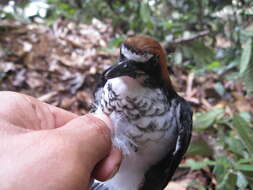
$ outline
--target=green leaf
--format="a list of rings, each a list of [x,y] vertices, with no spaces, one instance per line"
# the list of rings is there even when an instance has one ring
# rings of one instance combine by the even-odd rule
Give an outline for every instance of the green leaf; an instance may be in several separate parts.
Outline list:
[[[216,187],[216,190],[232,190],[236,189],[236,175],[235,175],[230,171],[232,170],[226,170],[225,173],[221,174],[219,174],[221,178],[220,179],[219,181],[218,179],[218,183]]]
[[[172,29],[174,25],[173,21],[171,20],[165,20],[167,21],[163,21],[159,24],[162,24],[160,25],[167,29]]]
[[[240,159],[237,163],[240,164],[253,162],[253,157],[249,158]]]
[[[252,29],[250,30],[246,30],[242,31],[242,34],[249,37],[253,37],[253,30]]]
[[[221,83],[219,82],[217,83],[216,83],[214,87],[217,93],[221,96],[223,96],[225,93],[225,89]]]
[[[234,168],[238,170],[245,171],[253,171],[253,165],[245,164],[234,164]]]
[[[251,122],[251,114],[248,112],[241,112],[238,114],[248,122]]]
[[[191,190],[191,188],[199,190],[206,190],[206,187],[203,185],[198,183],[194,180],[189,183],[187,188],[190,188]]]
[[[127,38],[123,35],[120,35],[120,36],[113,38],[109,43],[109,47],[117,47]]]
[[[241,58],[240,70],[240,74],[244,73],[248,67],[249,64],[251,59],[252,47],[252,40],[250,37],[247,42],[244,44]]]
[[[210,70],[216,69],[214,68],[220,67],[221,63],[222,62],[215,60],[217,61],[213,61],[210,65],[209,63],[208,68]]]
[[[192,56],[194,60],[198,66],[204,66],[208,65],[213,62],[214,58],[214,51],[210,48],[206,46],[203,42],[197,41],[196,42],[190,43],[188,47],[188,50]]]
[[[62,3],[57,7],[64,10],[66,10],[70,9],[70,6],[69,5],[65,3]]]
[[[211,146],[200,136],[195,137],[197,138],[192,138],[190,145],[187,151],[187,155],[197,155],[208,156],[212,156],[213,154],[213,150]]]
[[[71,15],[75,14],[76,10],[72,8],[69,4],[65,3],[61,3],[58,7],[60,9],[61,9],[67,13],[67,14]]]
[[[192,171],[193,170],[197,170],[203,168],[208,165],[213,165],[217,164],[213,161],[206,159],[202,161],[197,161],[190,159],[188,160],[187,160],[185,164],[184,164],[180,166],[186,167],[190,167]]]
[[[253,91],[253,62],[249,62],[251,63],[248,65],[248,67],[245,72],[244,72],[242,77],[246,87],[247,93],[252,93]]]
[[[236,183],[237,187],[241,189],[245,189],[247,187],[248,183],[246,177],[240,172],[235,173],[237,174],[237,178]]]
[[[230,173],[228,170],[225,175],[222,176],[222,179],[220,183],[218,184],[217,185],[216,189],[219,190],[228,190],[228,188],[226,187],[228,183]]]
[[[224,165],[220,164],[216,164],[214,168],[214,173],[218,182],[220,183],[222,180],[224,176],[227,171],[226,167]]]
[[[146,23],[151,21],[151,15],[149,7],[147,3],[146,2],[142,2],[141,5],[140,10],[140,14],[143,21],[144,22]]]
[[[224,110],[220,108],[216,108],[218,109],[214,109],[206,113],[202,113],[196,116],[196,118],[193,123],[194,129],[194,131],[198,132],[208,128],[209,127],[214,123],[217,118],[220,118],[224,116]]]
[[[238,153],[236,154],[243,156],[246,154],[244,154],[245,152],[245,148],[240,139],[239,139],[232,137],[227,137],[226,136],[225,141],[228,146],[228,150],[234,153]]]
[[[233,117],[233,125],[234,127],[237,131],[239,136],[245,147],[252,156],[253,154],[253,139],[252,137],[253,131],[248,122],[240,116],[238,115],[237,115]]]

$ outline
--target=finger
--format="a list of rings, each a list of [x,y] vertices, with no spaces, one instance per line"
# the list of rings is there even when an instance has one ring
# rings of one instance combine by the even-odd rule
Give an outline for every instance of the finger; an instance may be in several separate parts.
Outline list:
[[[63,125],[69,121],[77,117],[77,115],[59,108],[50,105],[42,102],[32,97],[22,94],[13,92],[4,91],[0,93],[1,104],[0,111],[0,118],[12,124],[23,128],[36,130],[55,128],[59,127]]]
[[[56,128],[60,127],[64,125],[73,119],[79,117],[78,115],[73,113],[57,107],[44,103],[42,103],[47,105],[54,118],[55,124],[55,128]]]
[[[0,120],[0,139],[4,139],[2,138],[7,137],[7,139],[9,135],[11,135],[23,133],[31,131],[29,129],[21,128],[8,122],[8,121],[1,119]]]
[[[114,147],[111,150],[110,154],[96,166],[93,172],[93,178],[94,178],[100,181],[105,181],[111,178],[118,172],[122,159],[122,154],[120,150]]]
[[[109,127],[111,131],[113,130],[113,126],[112,122],[108,116],[101,112],[102,113],[97,114],[99,113],[92,113],[90,114],[97,118],[103,121],[107,126],[108,127]]]
[[[31,97],[32,96],[23,95],[30,103],[34,108],[34,111],[37,112],[37,116],[44,115],[44,116],[48,116],[52,119],[54,124],[54,128],[57,128],[62,126],[71,120],[78,117],[78,115],[60,108],[56,107],[40,101],[35,98]],[[50,115],[47,115],[48,114]]]
[[[62,127],[55,130],[67,132],[68,137],[66,138],[71,138],[71,141],[76,142],[78,150],[79,150],[82,157],[83,162],[89,167],[88,169],[90,172],[94,170],[95,165],[109,155],[111,147],[111,134],[110,130],[104,122],[96,117],[92,114],[88,114],[86,115],[72,120]]]

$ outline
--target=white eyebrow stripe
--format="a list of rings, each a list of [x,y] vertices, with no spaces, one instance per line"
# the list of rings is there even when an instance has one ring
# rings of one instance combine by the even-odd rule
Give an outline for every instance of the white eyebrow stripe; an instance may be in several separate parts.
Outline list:
[[[121,51],[121,52],[127,59],[132,60],[139,62],[145,62],[149,60],[153,55],[151,54],[147,54],[139,55],[133,52],[123,45],[122,44]]]

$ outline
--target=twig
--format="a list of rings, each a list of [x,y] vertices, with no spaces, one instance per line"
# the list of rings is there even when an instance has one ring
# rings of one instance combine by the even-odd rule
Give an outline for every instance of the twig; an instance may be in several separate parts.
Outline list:
[[[38,99],[41,101],[45,102],[49,102],[50,99],[58,94],[58,92],[57,91],[53,91],[51,92],[50,92],[39,97]]]
[[[206,30],[202,31],[187,38],[180,38],[176,39],[165,46],[165,49],[167,53],[170,53],[175,51],[177,45],[179,44],[188,43],[202,37],[206,36],[210,34],[210,31],[209,30]]]
[[[191,98],[193,94],[192,91],[193,84],[194,78],[194,73],[190,73],[188,76],[187,83],[186,93],[186,97]]]
[[[211,110],[213,108],[211,104],[204,98],[201,98],[201,101],[204,107],[206,107],[207,110]]]
[[[198,17],[199,17],[198,21],[200,25],[201,29],[203,29],[203,24],[204,26],[203,21],[203,10],[204,12],[203,5],[203,0],[197,0],[198,4],[198,8],[199,6],[198,11]]]

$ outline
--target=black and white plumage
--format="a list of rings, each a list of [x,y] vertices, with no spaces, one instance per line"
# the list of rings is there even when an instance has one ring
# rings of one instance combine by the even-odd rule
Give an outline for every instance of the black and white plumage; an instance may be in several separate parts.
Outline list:
[[[112,141],[114,145],[122,150],[124,158],[118,172],[113,178],[106,182],[95,182],[91,189],[96,190],[162,190],[170,180],[173,175],[189,145],[192,127],[192,112],[188,103],[175,92],[168,75],[166,61],[166,56],[163,49],[157,41],[147,37],[133,37],[128,39],[122,44],[119,62],[108,69],[104,72],[95,94],[94,112],[102,112],[109,116],[114,126]]]

